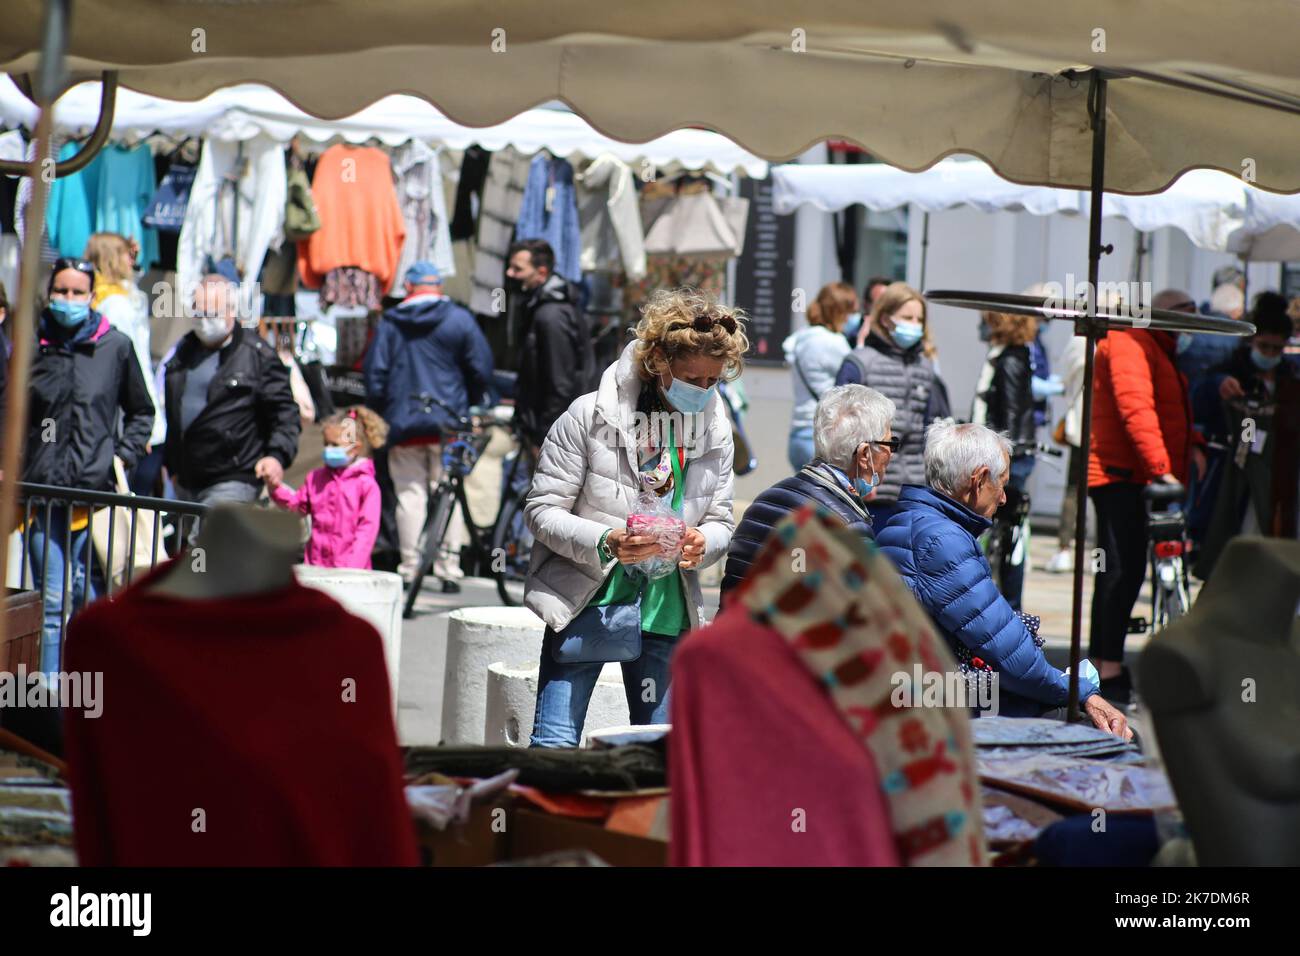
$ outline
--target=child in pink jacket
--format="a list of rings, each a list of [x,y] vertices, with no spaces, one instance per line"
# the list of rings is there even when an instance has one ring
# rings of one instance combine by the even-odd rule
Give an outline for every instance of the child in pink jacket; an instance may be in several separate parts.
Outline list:
[[[323,456],[325,465],[309,473],[298,492],[268,477],[266,483],[270,497],[279,506],[312,516],[311,536],[306,548],[306,564],[325,567],[370,569],[372,553],[379,529],[381,508],[380,495],[371,454],[385,443],[388,427],[381,417],[368,408],[356,407],[329,417],[322,422],[325,445]]]

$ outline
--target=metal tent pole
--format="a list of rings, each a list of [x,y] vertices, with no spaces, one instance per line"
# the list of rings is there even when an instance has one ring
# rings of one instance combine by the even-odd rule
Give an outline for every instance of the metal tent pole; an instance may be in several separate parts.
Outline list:
[[[926,287],[926,279],[929,239],[930,213],[925,211],[923,221],[923,229],[921,247],[921,253],[920,272],[918,288],[923,289]]]
[[[40,264],[40,242],[43,234],[49,187],[43,167],[53,128],[53,102],[62,89],[66,78],[64,59],[70,24],[71,0],[51,0],[46,4],[43,26],[43,42],[36,83],[37,101],[41,110],[34,134],[32,159],[26,174],[32,178],[33,192],[27,210],[27,219],[21,256],[17,309],[12,321],[13,350],[10,359],[7,392],[7,406],[3,423],[3,447],[0,451],[0,566],[0,583],[7,582],[8,542],[15,514],[16,493],[27,430],[30,369],[35,343],[35,306]],[[6,638],[5,615],[0,614],[0,647]]]
[[[1097,316],[1100,259],[1104,251],[1101,241],[1105,156],[1106,120],[1106,77],[1094,70],[1090,76],[1089,108],[1093,137],[1090,191],[1089,258],[1089,283],[1086,318],[1076,321],[1076,334],[1085,335],[1085,365],[1082,392],[1083,403],[1079,454],[1075,463],[1077,510],[1075,526],[1075,557],[1073,575],[1069,691],[1066,720],[1071,718],[1079,704],[1079,667],[1082,656],[1082,606],[1087,517],[1087,479],[1090,442],[1096,343],[1102,332]]]

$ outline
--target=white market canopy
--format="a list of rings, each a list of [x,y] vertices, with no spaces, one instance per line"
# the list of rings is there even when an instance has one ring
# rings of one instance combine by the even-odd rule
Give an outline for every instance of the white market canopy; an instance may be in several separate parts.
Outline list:
[[[817,0],[783,4],[733,0],[665,0],[650,7],[594,0],[555,0],[541,5],[485,0],[327,0],[304,4],[267,0],[75,0],[67,64],[83,80],[116,69],[125,88],[195,101],[224,86],[253,82],[269,85],[314,117],[344,118],[394,92],[420,96],[463,125],[492,126],[550,99],[566,102],[603,134],[625,142],[646,141],[687,125],[717,130],[766,160],[788,160],[827,137],[852,140],[893,165],[917,171],[958,150],[983,157],[1004,177],[1019,183],[1087,189],[1090,169],[1089,80],[1075,71],[1094,67],[1108,72],[1106,188],[1131,193],[1158,192],[1189,168],[1209,167],[1237,174],[1249,160],[1262,188],[1300,191],[1300,56],[1296,55],[1297,8],[1294,0],[1254,0],[1246,7],[1214,0],[1068,0],[1037,4],[1014,0]],[[0,71],[29,74],[38,64],[44,0],[7,0]]]
[[[784,164],[771,167],[773,207],[778,214],[790,213],[806,203],[826,212],[837,212],[858,203],[873,211],[887,212],[914,204],[926,212],[937,212],[968,205],[983,212],[1026,211],[1040,216],[1059,212],[1079,213],[1082,193],[1074,190],[1019,185],[1002,178],[983,161],[949,158],[922,172],[910,172],[881,163],[847,164]]]
[[[1241,230],[1232,237],[1230,244],[1232,250],[1253,261],[1300,261],[1300,194],[1282,195],[1253,190],[1248,194],[1245,218]]]
[[[631,164],[645,160],[657,167],[711,168],[728,174],[736,169],[759,179],[765,175],[769,164],[719,134],[697,129],[680,129],[643,144],[629,144],[598,134],[580,116],[559,109],[531,109],[494,126],[472,129],[453,122],[424,100],[408,95],[390,95],[353,115],[336,120],[324,120],[301,111],[276,91],[252,83],[218,90],[195,103],[166,99],[126,90],[119,91],[110,137],[117,140],[140,140],[156,132],[175,137],[198,137],[223,141],[241,141],[264,135],[283,143],[299,133],[320,143],[336,138],[359,144],[373,138],[395,147],[411,138],[460,150],[474,143],[494,152],[508,145],[527,155],[547,148],[554,156],[593,158],[606,151]],[[55,111],[55,128],[70,135],[85,135],[94,127],[100,110],[101,83],[80,83],[59,99]],[[6,75],[0,78],[0,124],[33,128],[39,110]]]
[[[914,204],[927,213],[968,206],[984,212],[1024,211],[1037,215],[1088,215],[1088,194],[1080,191],[1018,185],[1001,178],[990,166],[978,160],[947,158],[924,172],[912,173],[883,164],[778,165],[771,168],[774,210],[786,214],[805,204],[833,213],[858,203],[874,211],[888,211]],[[1123,218],[1139,231],[1149,232],[1168,227],[1179,229],[1199,248],[1239,253],[1253,260],[1283,260],[1300,257],[1300,196],[1283,196],[1254,189],[1235,176],[1212,170],[1191,170],[1159,194],[1135,196],[1106,193],[1103,199],[1103,217]]]

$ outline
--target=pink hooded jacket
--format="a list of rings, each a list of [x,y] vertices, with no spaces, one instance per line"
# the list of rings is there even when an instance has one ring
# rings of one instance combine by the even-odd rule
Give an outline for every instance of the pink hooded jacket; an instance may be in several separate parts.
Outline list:
[[[282,507],[312,516],[312,529],[305,556],[306,564],[325,567],[370,569],[372,552],[378,533],[380,518],[380,490],[376,481],[373,461],[362,457],[343,469],[321,467],[310,472],[301,488],[296,492],[282,484],[270,492],[270,497]]]

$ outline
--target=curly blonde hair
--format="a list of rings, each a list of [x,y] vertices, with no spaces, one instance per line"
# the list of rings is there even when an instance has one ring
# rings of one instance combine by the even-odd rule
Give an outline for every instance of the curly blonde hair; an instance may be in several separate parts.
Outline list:
[[[389,427],[385,420],[370,408],[358,405],[330,415],[320,422],[322,430],[327,428],[344,429],[355,428],[354,437],[361,446],[359,454],[363,457],[372,457],[374,451],[383,447],[386,443]]]
[[[648,381],[663,370],[663,363],[684,354],[704,354],[724,361],[722,381],[734,381],[743,372],[743,357],[750,347],[743,326],[746,317],[741,310],[722,304],[713,296],[693,288],[657,289],[642,308],[642,317],[634,330],[638,341],[634,354],[635,367],[642,380]],[[706,319],[710,327],[705,332],[695,328],[695,322]],[[734,324],[734,331],[729,331],[723,326]]]

